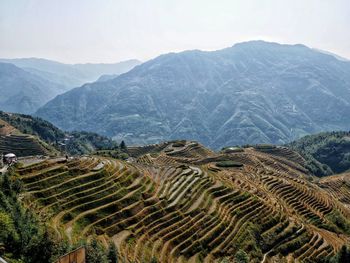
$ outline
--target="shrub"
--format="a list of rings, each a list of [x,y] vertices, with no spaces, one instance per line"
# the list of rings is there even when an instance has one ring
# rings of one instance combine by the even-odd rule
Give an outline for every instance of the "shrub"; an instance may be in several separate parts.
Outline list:
[[[109,262],[107,257],[106,252],[102,244],[95,238],[93,238],[91,242],[86,247],[86,263],[107,263]]]
[[[235,262],[238,263],[247,263],[249,262],[249,258],[246,252],[242,250],[240,250],[236,253],[235,258]]]

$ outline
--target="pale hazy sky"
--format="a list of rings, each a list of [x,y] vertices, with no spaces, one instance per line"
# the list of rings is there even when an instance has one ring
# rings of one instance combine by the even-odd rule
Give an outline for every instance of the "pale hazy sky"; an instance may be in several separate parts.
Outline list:
[[[214,50],[231,46],[235,43],[256,39],[286,43],[301,43],[308,46],[333,52],[350,59],[350,0],[0,0],[0,57],[41,57],[70,63],[87,62],[115,62],[132,58],[136,58],[144,61],[163,53],[191,49]]]

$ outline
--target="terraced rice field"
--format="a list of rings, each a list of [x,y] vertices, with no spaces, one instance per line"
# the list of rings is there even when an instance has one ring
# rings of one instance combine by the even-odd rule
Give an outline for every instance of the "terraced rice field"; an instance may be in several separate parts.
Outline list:
[[[0,135],[0,152],[5,153],[10,153],[10,152],[15,154],[18,156],[23,156],[42,155],[47,154],[47,149],[46,151],[36,138],[28,135],[16,135],[13,134],[9,135],[3,135],[5,136]]]
[[[350,217],[349,202],[350,192],[349,185],[341,180],[317,180],[306,173],[302,159],[285,149],[278,149],[271,153],[260,151],[250,148],[243,151],[229,154],[216,154],[196,143],[188,142],[182,145],[169,143],[148,148],[132,148],[136,161],[129,162],[93,156],[76,158],[67,162],[60,160],[48,160],[18,169],[18,173],[26,190],[24,198],[26,204],[34,209],[62,238],[66,238],[73,242],[96,235],[106,244],[109,240],[113,240],[117,246],[121,257],[128,262],[150,262],[154,257],[160,262],[220,262],[225,258],[231,262],[238,250],[242,249],[248,253],[252,262],[278,262],[281,257],[288,258],[289,262],[317,262],[321,259],[332,255],[345,243],[350,241],[347,225]],[[217,161],[230,160],[242,163],[242,167],[225,168],[216,166]]]

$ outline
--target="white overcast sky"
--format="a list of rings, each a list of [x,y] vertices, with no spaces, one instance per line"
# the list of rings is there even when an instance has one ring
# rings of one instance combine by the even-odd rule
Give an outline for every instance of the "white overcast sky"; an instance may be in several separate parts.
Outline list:
[[[215,50],[231,46],[235,43],[258,39],[283,43],[301,43],[308,46],[333,52],[344,57],[350,58],[350,0],[0,0],[0,57],[12,58],[17,57],[41,57],[69,63],[94,62],[114,62],[134,58],[144,61],[163,53],[174,52],[190,49]]]

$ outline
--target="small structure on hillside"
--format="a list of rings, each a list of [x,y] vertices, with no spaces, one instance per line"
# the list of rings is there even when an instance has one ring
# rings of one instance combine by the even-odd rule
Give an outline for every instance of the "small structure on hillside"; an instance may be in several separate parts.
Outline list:
[[[9,154],[5,154],[3,157],[3,163],[9,165],[17,163],[17,157],[16,155],[12,153],[7,153]]]
[[[60,257],[56,263],[85,263],[86,261],[85,257],[86,257],[85,247],[81,247],[67,254]]]

